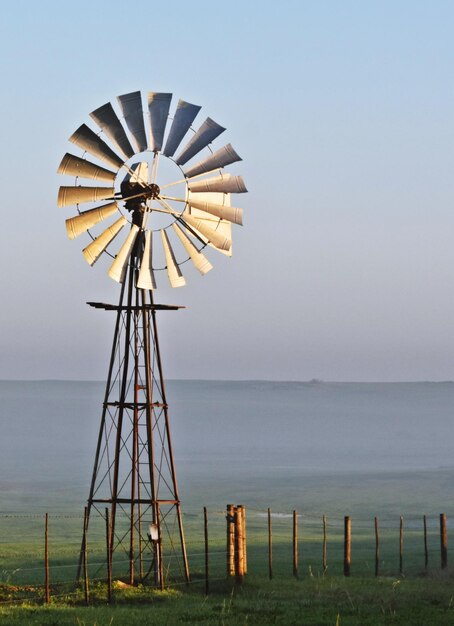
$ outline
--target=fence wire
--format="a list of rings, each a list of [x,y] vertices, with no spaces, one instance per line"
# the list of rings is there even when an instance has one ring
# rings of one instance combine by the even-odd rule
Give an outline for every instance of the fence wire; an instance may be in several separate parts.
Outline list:
[[[265,577],[269,575],[271,556],[273,577],[298,576],[334,576],[343,574],[345,562],[344,517],[325,517],[326,542],[324,538],[323,516],[304,512],[297,514],[297,542],[293,535],[293,511],[270,511],[246,507],[247,565],[248,574]],[[446,544],[444,558],[439,514],[432,514],[425,517],[412,515],[402,517],[402,531],[400,516],[378,516],[378,559],[376,558],[377,542],[374,519],[351,516],[350,576],[374,576],[377,569],[380,576],[415,576],[447,565]],[[44,514],[21,515],[10,513],[0,515],[0,603],[14,603],[25,597],[29,602],[42,601],[45,593]],[[78,597],[81,593],[76,580],[82,539],[83,515],[56,513],[48,515],[49,525],[48,537],[49,575],[52,597]],[[210,581],[226,580],[228,558],[226,510],[219,509],[208,512],[208,560]],[[199,512],[184,516],[187,554],[191,576],[191,584],[200,585],[205,579],[206,553],[205,549],[203,508]],[[91,524],[87,540],[88,577],[91,584],[105,581],[107,576],[104,519]],[[124,553],[114,554],[112,567],[115,579],[124,580],[128,578],[130,560]],[[180,575],[172,576],[175,559],[163,552],[164,571],[172,575],[165,581],[167,586],[187,584]],[[142,557],[142,569],[146,571],[151,567],[153,555],[149,554]],[[134,554],[136,580],[140,581],[139,570],[140,554]],[[454,512],[447,512],[447,533],[449,546],[450,519],[454,519]],[[74,586],[63,593],[58,592],[61,585]],[[270,519],[272,544],[270,549],[268,519]],[[295,572],[295,550],[297,558],[297,568]]]

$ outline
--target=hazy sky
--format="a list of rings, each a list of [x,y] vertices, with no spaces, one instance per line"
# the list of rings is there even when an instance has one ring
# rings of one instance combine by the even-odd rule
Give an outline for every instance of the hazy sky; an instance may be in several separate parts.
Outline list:
[[[165,374],[177,378],[235,378],[358,380],[454,379],[454,38],[454,5],[451,1],[385,0],[294,0],[216,3],[199,0],[132,4],[113,0],[16,2],[3,3],[0,25],[1,84],[0,117],[2,196],[2,225],[0,231],[1,292],[1,378],[58,378],[101,379],[106,375],[114,315],[86,307],[86,300],[117,301],[119,287],[105,275],[109,264],[101,262],[90,269],[80,253],[86,242],[67,240],[64,221],[72,211],[57,208],[58,164],[70,146],[67,139],[93,109],[127,91],[163,91],[203,106],[202,113],[228,127],[228,137],[245,161],[236,171],[245,177],[250,194],[235,197],[245,211],[245,226],[234,230],[234,256],[210,255],[215,269],[203,278],[189,271],[187,288],[175,290],[165,286],[158,291],[158,301],[186,305],[187,310],[159,315]]]

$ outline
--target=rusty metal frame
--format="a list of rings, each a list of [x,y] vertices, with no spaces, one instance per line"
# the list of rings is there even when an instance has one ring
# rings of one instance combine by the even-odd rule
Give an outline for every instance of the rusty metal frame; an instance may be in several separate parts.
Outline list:
[[[118,305],[89,302],[90,306],[116,312],[116,320],[93,471],[87,506],[87,530],[91,516],[96,514],[104,518],[106,506],[110,508],[110,556],[116,576],[124,577],[130,584],[152,578],[154,583],[162,588],[164,584],[164,558],[177,572],[166,570],[166,577],[183,578],[189,582],[189,570],[171,437],[167,399],[164,382],[156,314],[160,310],[176,310],[184,307],[154,304],[153,291],[136,289],[136,256],[133,254],[122,286]],[[150,523],[157,524],[159,536],[158,546],[148,539],[147,530]],[[123,573],[114,558],[117,553],[127,554],[128,571]],[[78,578],[81,573],[82,560],[80,560]]]

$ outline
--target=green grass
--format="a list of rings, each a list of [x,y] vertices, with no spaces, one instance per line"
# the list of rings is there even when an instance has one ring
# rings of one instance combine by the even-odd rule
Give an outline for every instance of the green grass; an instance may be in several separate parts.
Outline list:
[[[447,511],[449,522],[454,516],[449,504],[454,496],[452,469],[435,472],[324,476],[299,478],[288,473],[254,483],[253,489],[246,480],[237,488],[235,497],[230,493],[231,486],[220,484],[214,493],[201,484],[202,492],[183,508],[190,567],[194,582],[189,587],[180,584],[161,592],[144,587],[115,590],[113,605],[106,605],[106,587],[94,580],[105,578],[103,522],[91,524],[89,555],[92,605],[85,607],[82,592],[74,584],[83,518],[68,510],[62,516],[50,510],[49,529],[52,600],[50,607],[42,605],[44,576],[43,561],[44,517],[40,511],[0,517],[0,624],[73,624],[79,626],[117,624],[261,624],[356,626],[403,624],[411,626],[454,624],[454,572],[440,570],[438,512]],[[249,573],[242,588],[234,587],[225,578],[225,517],[223,501],[246,503]],[[202,576],[204,564],[202,507],[208,505],[210,549],[211,594],[205,598]],[[346,513],[352,515],[352,575],[348,580],[342,576],[343,554],[343,517]],[[299,510],[299,581],[292,578],[292,512],[293,507]],[[268,581],[268,557],[266,508],[269,504],[273,512],[273,581]],[[380,578],[374,578],[374,515],[379,515],[381,538]],[[322,578],[322,513],[328,516],[328,569],[326,578]],[[422,519],[424,512],[429,516],[429,571],[424,570]],[[404,514],[404,576],[399,575],[399,514]]]
[[[22,545],[4,543],[3,563],[12,567],[22,563],[23,569],[11,575],[11,570],[3,570],[9,577],[0,587],[0,624],[48,624],[80,626],[118,624],[196,624],[219,625],[254,624],[266,626],[270,624],[320,626],[384,626],[388,624],[419,626],[454,624],[454,572],[440,570],[436,526],[431,531],[430,570],[424,571],[421,529],[408,529],[405,541],[404,576],[398,576],[398,524],[386,524],[382,530],[381,577],[374,578],[374,541],[372,521],[353,524],[352,573],[351,578],[342,577],[343,555],[342,519],[328,521],[328,569],[326,577],[322,577],[322,520],[303,518],[300,524],[299,559],[299,580],[292,577],[291,517],[273,517],[273,580],[268,579],[267,519],[262,512],[248,511],[248,574],[242,587],[225,578],[225,519],[222,513],[209,515],[210,543],[210,595],[204,597],[204,561],[201,517],[191,517],[187,525],[188,547],[192,577],[190,586],[180,582],[162,592],[145,586],[115,589],[112,605],[107,605],[107,588],[102,582],[90,584],[90,607],[85,607],[82,589],[74,584],[80,521],[74,518],[74,535],[70,532],[67,519],[65,543],[51,542],[51,606],[44,606],[42,543],[29,541],[25,553],[21,552]],[[92,579],[96,559],[103,560],[102,544],[91,547]],[[102,566],[97,576],[106,576]]]
[[[438,577],[409,579],[389,578],[370,579],[332,577],[297,580],[291,578],[270,580],[255,576],[249,577],[241,588],[225,582],[217,583],[208,597],[203,594],[203,584],[160,592],[141,587],[125,590],[115,590],[112,605],[106,605],[104,588],[92,589],[93,606],[82,606],[82,594],[54,599],[49,607],[23,604],[19,606],[3,606],[0,610],[1,625],[16,624],[68,625],[141,624],[195,624],[218,625],[256,624],[265,626],[269,624],[320,626],[381,626],[403,624],[414,626],[442,626],[454,623],[453,578],[449,573]]]

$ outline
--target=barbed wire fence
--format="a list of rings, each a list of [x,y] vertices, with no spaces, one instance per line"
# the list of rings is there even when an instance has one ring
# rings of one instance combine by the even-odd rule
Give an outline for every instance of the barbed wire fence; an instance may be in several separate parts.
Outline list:
[[[227,509],[202,509],[188,512],[184,517],[187,551],[191,574],[189,584],[182,579],[166,577],[166,587],[178,588],[188,585],[200,588],[201,593],[207,593],[215,585],[229,579],[238,583],[250,576],[266,579],[299,579],[330,576],[393,577],[429,575],[448,567],[448,537],[450,513],[392,516],[383,515],[371,518],[357,516],[329,517],[323,514],[244,507],[247,520],[244,526],[244,555],[247,565],[242,577],[232,575],[232,548],[227,541],[229,526],[235,519],[227,519]],[[47,515],[47,542],[45,537],[46,514],[12,514],[0,514],[0,604],[20,603],[24,601],[40,603],[50,599],[89,602],[82,581],[77,581],[84,518],[83,514],[51,513]],[[97,587],[97,598],[108,600],[105,528],[100,524],[93,524],[87,537],[87,561],[86,574],[90,588]],[[128,571],[129,557],[119,554],[112,562],[114,586],[122,584],[122,570]],[[164,571],[170,571],[170,563],[165,562]]]

